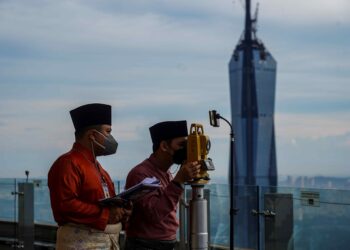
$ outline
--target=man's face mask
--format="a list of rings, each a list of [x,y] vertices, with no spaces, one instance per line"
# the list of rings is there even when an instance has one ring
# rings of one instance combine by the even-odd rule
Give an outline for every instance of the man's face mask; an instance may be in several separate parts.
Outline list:
[[[103,144],[100,143],[95,140],[93,140],[94,143],[101,148],[101,151],[97,152],[100,153],[97,155],[108,155],[115,154],[117,150],[118,146],[118,143],[110,133],[108,136],[107,136],[96,130],[96,132],[103,136],[104,140]]]
[[[180,164],[184,163],[185,160],[187,160],[187,143],[185,142],[182,148],[174,151],[174,153],[172,157],[174,163],[176,164]]]

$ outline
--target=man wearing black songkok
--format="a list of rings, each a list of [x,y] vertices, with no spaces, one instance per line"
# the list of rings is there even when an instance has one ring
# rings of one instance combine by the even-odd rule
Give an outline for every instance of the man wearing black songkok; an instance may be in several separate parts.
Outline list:
[[[118,238],[121,227],[121,222],[127,219],[131,212],[129,209],[114,207],[103,207],[99,205],[98,200],[116,195],[113,183],[109,175],[97,161],[96,156],[108,155],[116,153],[117,147],[117,143],[111,134],[111,106],[106,104],[94,103],[81,106],[75,109],[70,111],[70,113],[75,130],[75,142],[72,149],[58,158],[51,167],[48,176],[48,183],[52,208],[54,217],[59,226],[57,233],[56,250],[77,249],[108,249],[119,250]]]
[[[125,188],[128,188],[138,183],[147,177],[156,177],[161,183],[161,188],[154,192],[147,195],[134,203],[134,210],[127,224],[126,231],[127,235],[126,246],[126,250],[173,250],[176,240],[176,233],[179,224],[176,215],[177,206],[183,191],[183,183],[192,179],[198,175],[200,170],[200,165],[196,162],[191,162],[183,164],[186,159],[187,154],[186,149],[186,141],[188,134],[187,125],[187,121],[167,121],[156,124],[150,128],[150,132],[153,145],[153,154],[147,159],[132,169],[129,173],[126,182]],[[182,165],[174,178],[169,170],[174,163]]]

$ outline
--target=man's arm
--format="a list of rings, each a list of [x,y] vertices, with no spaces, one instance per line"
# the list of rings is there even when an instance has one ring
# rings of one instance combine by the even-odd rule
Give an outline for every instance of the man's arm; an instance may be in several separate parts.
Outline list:
[[[175,177],[166,187],[162,187],[156,191],[149,194],[137,201],[135,205],[139,206],[149,215],[148,219],[152,221],[157,219],[157,221],[161,220],[165,217],[175,209],[181,197],[183,190],[181,186],[184,182],[192,179],[199,174],[200,166],[196,161],[192,163],[188,163],[183,165]],[[134,169],[134,170],[130,172],[127,178],[126,185],[126,189],[138,183],[147,177],[152,177],[150,176],[146,176],[145,174]]]
[[[60,218],[74,223],[85,224],[94,224],[98,228],[103,230],[108,222],[109,214],[109,208],[102,208],[96,203],[92,202],[88,202],[81,200],[79,194],[82,183],[82,176],[77,167],[68,159],[60,159],[53,165],[58,164],[49,171],[48,184],[50,189],[50,193],[52,208],[57,215],[58,213]]]

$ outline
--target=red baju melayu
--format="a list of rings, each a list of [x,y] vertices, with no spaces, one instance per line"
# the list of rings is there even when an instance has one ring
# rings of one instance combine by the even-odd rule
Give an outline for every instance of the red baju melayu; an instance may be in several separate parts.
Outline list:
[[[48,174],[48,185],[50,192],[51,205],[55,221],[60,225],[64,225],[69,223],[80,224],[103,231],[106,227],[109,216],[109,208],[104,208],[98,205],[98,200],[105,197],[101,178],[101,174],[107,184],[110,197],[114,196],[115,192],[114,185],[108,173],[99,165],[100,172],[95,165],[94,158],[91,150],[78,143],[74,143],[73,148],[67,153],[59,157],[52,166]]]
[[[176,233],[179,223],[176,217],[176,213],[177,205],[181,197],[183,190],[180,186],[172,181],[173,177],[169,171],[165,172],[159,168],[160,166],[153,154],[150,157],[132,169],[129,173],[126,182],[126,189],[138,183],[147,177],[156,177],[161,183],[162,187],[140,199],[134,203],[133,212],[127,224],[126,231],[127,237],[134,238],[138,238],[152,240],[174,240],[176,237]]]

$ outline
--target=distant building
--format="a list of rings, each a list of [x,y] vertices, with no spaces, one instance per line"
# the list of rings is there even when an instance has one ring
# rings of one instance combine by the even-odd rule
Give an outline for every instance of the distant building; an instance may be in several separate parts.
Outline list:
[[[276,82],[276,61],[268,51],[260,40],[256,36],[257,10],[254,18],[252,19],[250,13],[250,0],[246,0],[246,6],[245,29],[241,38],[235,49],[229,64],[231,106],[232,124],[234,128],[235,138],[236,156],[235,185],[244,185],[277,186],[277,174],[275,140],[274,117],[275,92]],[[236,206],[239,210],[235,220],[236,229],[235,245],[240,247],[255,248],[257,243],[257,226],[256,218],[252,217],[251,211],[254,207],[254,202],[249,201],[249,191],[245,188],[238,188],[237,193]]]
[[[288,176],[283,180],[279,180],[278,186],[281,187],[307,188],[326,189],[341,189],[346,190],[350,189],[350,178],[348,177],[342,177],[320,176]]]

